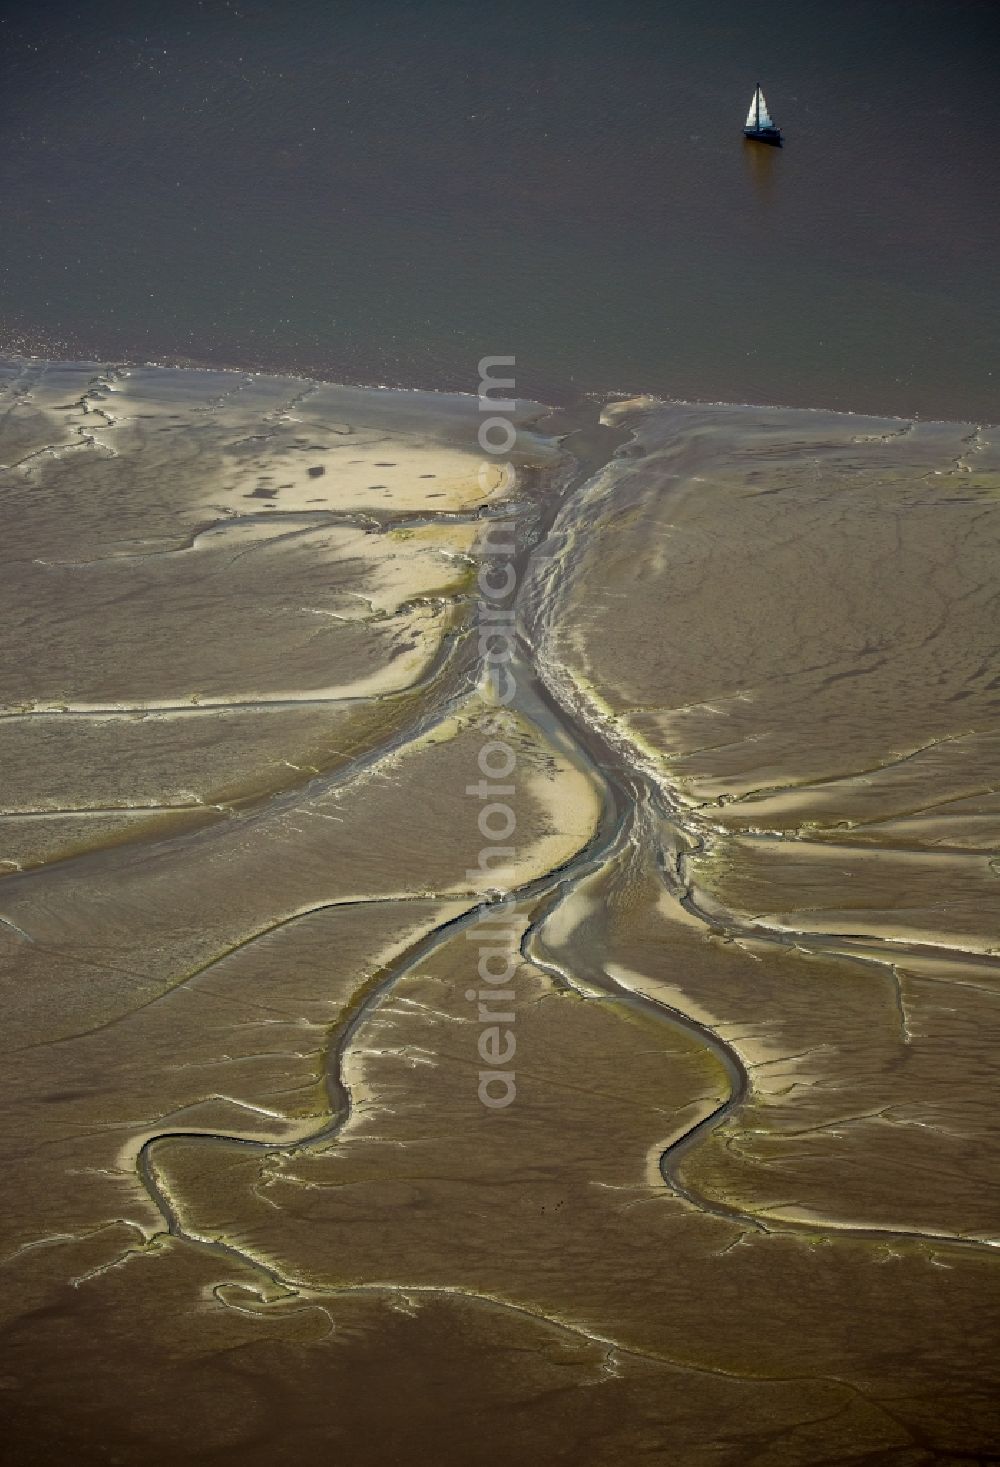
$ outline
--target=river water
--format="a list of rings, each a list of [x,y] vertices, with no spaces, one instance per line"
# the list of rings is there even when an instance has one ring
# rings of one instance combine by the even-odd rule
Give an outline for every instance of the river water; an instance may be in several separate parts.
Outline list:
[[[475,391],[475,364],[485,352],[518,355],[520,389],[546,402],[617,391],[996,422],[1000,383],[1000,105],[995,84],[1000,38],[996,7],[981,0],[917,0],[904,6],[859,0],[766,7],[719,0],[709,8],[654,1],[484,4],[244,0],[108,0],[97,15],[82,7],[7,2],[0,18],[0,181],[6,216],[0,272],[0,349],[88,359],[187,360],[358,381]],[[758,79],[787,140],[782,152],[743,144],[741,125]]]

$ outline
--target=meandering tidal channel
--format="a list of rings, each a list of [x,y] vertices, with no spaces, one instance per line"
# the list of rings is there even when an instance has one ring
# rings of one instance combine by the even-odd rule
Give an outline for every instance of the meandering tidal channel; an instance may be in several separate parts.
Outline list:
[[[988,1448],[996,1370],[988,1322],[996,1301],[995,1125],[983,1086],[996,1024],[1000,754],[989,656],[1000,454],[989,428],[640,401],[559,413],[519,404],[517,497],[475,489],[474,401],[217,374],[12,363],[5,377],[9,617],[33,652],[8,673],[0,735],[13,777],[0,825],[10,1113],[16,1120],[5,1328],[27,1420],[44,1405],[52,1441],[78,1419],[137,1457],[288,1460],[322,1437],[326,1393],[336,1404],[338,1441],[360,1461],[384,1461],[418,1418],[444,1460],[498,1460],[443,1409],[447,1390],[525,1424],[523,1461],[549,1440],[547,1460],[805,1463],[887,1451],[886,1461],[937,1461]],[[516,856],[472,884],[478,838],[465,792],[487,710],[470,591],[478,535],[497,516],[517,526],[518,633],[509,733],[518,755]],[[476,1102],[474,1021],[464,996],[475,927],[503,912],[519,932],[517,1103],[493,1115]],[[55,1330],[60,1352],[87,1338],[89,1370],[54,1379],[44,1368]],[[360,1402],[377,1389],[384,1417],[373,1439]],[[154,1410],[146,1418],[120,1396],[121,1379]],[[401,1389],[418,1372],[425,1400]]]

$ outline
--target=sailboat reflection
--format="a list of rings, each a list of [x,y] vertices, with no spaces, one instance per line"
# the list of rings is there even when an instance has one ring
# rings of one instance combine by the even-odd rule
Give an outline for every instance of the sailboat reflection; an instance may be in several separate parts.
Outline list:
[[[744,160],[755,196],[762,206],[768,207],[773,203],[775,195],[777,156],[776,152],[770,148],[760,148],[747,138],[743,148]]]

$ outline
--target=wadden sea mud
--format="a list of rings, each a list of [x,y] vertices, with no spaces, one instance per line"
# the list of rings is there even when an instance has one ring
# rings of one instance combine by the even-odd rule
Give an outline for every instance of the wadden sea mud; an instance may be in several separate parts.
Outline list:
[[[459,1464],[923,1464],[993,1460],[998,1450],[999,1142],[993,1091],[1000,993],[1000,770],[995,643],[1000,447],[988,427],[880,421],[830,413],[634,401],[569,413],[517,404],[514,485],[483,460],[477,400],[232,374],[21,362],[3,365],[0,452],[4,537],[0,854],[5,1134],[0,1392],[12,1462],[291,1463],[331,1452],[363,1467],[414,1458]],[[475,787],[498,716],[484,675],[475,578],[490,521],[512,526],[517,576],[516,696],[503,715],[516,834],[486,863]],[[484,1106],[477,953],[501,923],[512,945],[516,1100]]]

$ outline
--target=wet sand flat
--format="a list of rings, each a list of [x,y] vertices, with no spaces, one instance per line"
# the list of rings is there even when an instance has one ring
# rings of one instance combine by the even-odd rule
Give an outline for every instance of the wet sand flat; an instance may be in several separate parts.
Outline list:
[[[695,1464],[933,1463],[985,1458],[997,1447],[998,1136],[992,1095],[1000,974],[993,648],[1000,450],[990,428],[638,400],[573,414],[517,404],[517,490],[480,480],[476,400],[228,374],[22,362],[4,365],[0,454],[5,532],[0,913],[6,1142],[0,1380],[16,1461],[148,1462],[284,1463],[331,1451],[372,1467],[418,1453],[443,1463]],[[474,574],[491,517],[515,525],[518,592],[513,702],[499,716],[485,680]],[[483,1106],[479,954],[501,930],[515,963],[508,993],[518,1095],[504,1110]],[[475,784],[497,729],[513,753],[511,850],[484,865]]]

